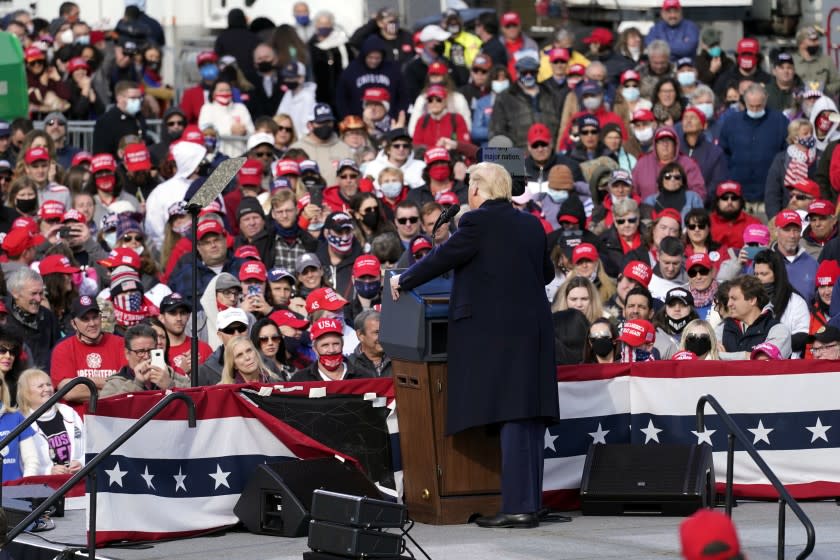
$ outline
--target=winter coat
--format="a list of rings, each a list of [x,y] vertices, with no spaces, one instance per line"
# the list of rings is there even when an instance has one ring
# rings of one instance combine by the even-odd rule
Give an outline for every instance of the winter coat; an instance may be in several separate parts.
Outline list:
[[[343,30],[334,27],[330,34],[318,42],[316,35],[309,39],[308,45],[314,82],[317,86],[316,101],[330,104],[336,112],[335,102],[338,85],[342,74],[353,59],[353,52],[347,44],[348,39]]]
[[[325,143],[316,143],[311,134],[307,134],[291,145],[291,148],[301,148],[308,154],[309,158],[317,162],[319,167],[320,172],[327,184],[335,184],[337,181],[336,169],[338,162],[344,159],[353,159],[354,155],[350,147],[339,139],[337,135],[333,134]]]
[[[550,88],[540,84],[536,111],[532,98],[524,92],[518,83],[513,83],[509,89],[497,96],[489,126],[489,138],[500,135],[509,137],[515,147],[524,147],[527,143],[527,132],[531,125],[537,122],[545,124],[551,132],[559,127],[559,109],[556,98]]]
[[[673,26],[670,25],[662,19],[657,20],[646,36],[644,41],[645,46],[649,46],[654,40],[663,40],[670,46],[671,56],[671,60],[674,61],[684,57],[693,57],[697,51],[697,47],[699,42],[699,28],[693,21],[683,18],[677,25]]]
[[[241,140],[220,140],[218,144],[218,151],[230,157],[235,157],[245,152],[247,137],[254,133],[254,127],[250,112],[244,104],[232,102],[226,106],[220,105],[214,101],[203,105],[199,114],[198,125],[202,130],[211,124],[215,128],[219,136],[232,136],[231,128],[236,123],[244,125],[246,130],[245,134],[240,136]]]
[[[470,142],[470,137],[466,123],[461,115],[456,113],[445,112],[436,118],[428,114],[422,116],[419,120],[413,134],[413,142],[415,146],[429,149],[434,147],[440,138],[448,138],[460,142]]]
[[[335,102],[338,120],[348,115],[362,115],[362,97],[365,89],[369,87],[381,87],[387,89],[390,95],[390,113],[392,117],[396,117],[400,110],[406,109],[409,98],[405,96],[405,92],[399,67],[396,63],[386,59],[376,68],[368,68],[365,62],[366,55],[374,51],[387,52],[386,43],[377,35],[371,35],[365,39],[358,58],[352,61],[342,73],[336,87]]]
[[[840,91],[840,73],[831,57],[824,55],[817,56],[807,62],[798,51],[792,54],[797,75],[806,83],[817,81],[823,85],[823,91],[829,96],[836,96]]]
[[[404,183],[413,189],[419,187],[425,183],[422,175],[426,165],[422,159],[415,158],[412,151],[404,164],[399,169],[403,172],[404,178]],[[379,190],[378,177],[381,171],[388,167],[396,167],[389,160],[383,149],[381,150],[373,161],[369,162],[363,175],[372,177],[375,189]]]
[[[764,193],[765,211],[769,221],[783,209],[788,207],[790,196],[790,189],[785,187],[785,174],[791,159],[786,148],[785,150],[776,154],[770,166],[767,176]],[[808,168],[808,177],[813,179],[817,169],[816,162],[813,162]]]
[[[790,357],[790,331],[773,316],[772,307],[768,306],[756,320],[744,330],[741,323],[732,317],[726,318],[719,328],[718,337],[729,356],[722,354],[721,359],[748,359],[748,355],[757,344],[768,342],[775,344],[785,358]]]
[[[703,208],[704,206],[703,200],[695,192],[686,190],[685,193],[685,203],[682,209],[679,210],[684,222],[686,216],[689,211],[695,208]],[[654,210],[654,212],[661,212],[664,208],[660,207],[659,202],[659,193],[651,195],[644,199],[644,204],[651,206]]]
[[[286,91],[281,100],[277,108],[277,114],[285,114],[291,117],[295,130],[301,136],[305,135],[307,128],[307,124],[312,118],[318,94],[317,90],[318,86],[314,83],[310,82],[305,82],[295,91]]]
[[[447,112],[461,115],[465,122],[468,131],[471,130],[472,114],[469,103],[466,98],[462,93],[456,91],[448,93],[446,101],[447,106],[446,108]],[[414,102],[410,110],[411,114],[408,123],[408,133],[414,135],[418,123],[427,113],[427,104],[425,94],[421,93]]]
[[[361,345],[359,345],[350,356],[347,357],[348,365],[348,370],[363,377],[392,377],[392,365],[390,357],[386,355],[382,356],[383,363],[381,371],[377,371],[376,367],[370,359],[361,351]]]
[[[694,147],[689,147],[681,130],[677,133],[680,140],[680,151],[695,161],[703,176],[707,189],[707,198],[713,198],[717,184],[729,179],[729,171],[727,161],[722,149],[717,145],[709,141],[705,134],[700,134]]]
[[[815,101],[811,111],[811,115],[809,119],[812,125],[812,129],[816,132],[816,120],[819,114],[825,111],[838,112],[837,104],[829,97],[823,96]],[[818,136],[816,146],[819,155],[827,148],[828,144],[836,140],[840,140],[840,123],[834,122],[829,130],[821,140]]]
[[[657,176],[664,165],[658,159],[656,153],[653,151],[641,156],[632,172],[634,184],[632,192],[644,199],[658,193]],[[706,198],[706,183],[703,177],[702,172],[693,159],[681,153],[679,153],[675,161],[682,166],[686,174],[688,190],[697,194],[702,202]]]

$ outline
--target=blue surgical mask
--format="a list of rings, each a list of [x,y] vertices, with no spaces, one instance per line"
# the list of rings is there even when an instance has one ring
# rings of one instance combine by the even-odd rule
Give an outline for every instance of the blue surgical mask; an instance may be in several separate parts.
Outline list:
[[[215,81],[219,75],[219,71],[218,67],[212,64],[206,64],[199,68],[202,79],[209,81]]]
[[[635,362],[643,362],[649,360],[651,356],[651,352],[643,350],[637,348],[634,350],[635,356]]]
[[[392,199],[396,198],[402,191],[403,187],[402,183],[398,181],[392,182],[385,182],[380,184],[380,189],[385,197]]]
[[[693,86],[696,82],[696,76],[694,72],[689,71],[687,72],[677,72],[677,80],[681,86]]]
[[[90,41],[90,36],[88,35],[82,35],[77,37],[76,36],[75,42],[76,44],[83,45],[88,45]]]
[[[754,119],[758,119],[762,118],[765,114],[766,113],[765,109],[763,109],[759,111],[753,111],[747,110],[746,113],[749,118]]]
[[[555,203],[561,203],[567,199],[569,195],[568,191],[564,190],[557,190],[549,189],[546,193],[549,198]]]
[[[374,281],[354,280],[354,287],[358,296],[367,299],[374,299],[381,293],[382,283],[378,280]]]
[[[127,101],[126,105],[125,112],[126,113],[133,116],[139,113],[141,108],[142,100],[138,98],[132,98]]]
[[[720,46],[715,46],[708,49],[708,52],[711,57],[720,57],[722,53],[722,50]]]
[[[640,92],[639,88],[635,87],[625,87],[622,91],[622,95],[627,102],[633,102],[637,101],[640,97]]]
[[[494,93],[499,94],[505,91],[509,88],[509,80],[502,80],[500,81],[493,81],[491,84],[491,88]]]
[[[309,25],[310,23],[310,19],[309,15],[297,15],[296,14],[295,19],[298,25],[305,27]]]
[[[714,111],[714,107],[713,103],[699,103],[694,106],[699,110],[706,116],[707,120],[712,118]]]
[[[105,233],[103,236],[104,241],[105,241],[109,248],[114,248],[116,244],[117,239],[116,230]]]
[[[205,147],[210,154],[216,150],[217,140],[216,136],[205,136],[204,143]]]
[[[536,76],[532,74],[525,74],[519,77],[519,81],[524,87],[529,88],[536,86]]]

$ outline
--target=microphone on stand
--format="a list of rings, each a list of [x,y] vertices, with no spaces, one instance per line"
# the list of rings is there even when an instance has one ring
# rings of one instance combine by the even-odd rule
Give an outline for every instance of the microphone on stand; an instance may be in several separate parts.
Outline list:
[[[435,235],[438,229],[444,225],[448,223],[459,213],[460,209],[460,205],[453,205],[443,211],[436,221],[433,227],[432,236],[433,240],[435,239]]]

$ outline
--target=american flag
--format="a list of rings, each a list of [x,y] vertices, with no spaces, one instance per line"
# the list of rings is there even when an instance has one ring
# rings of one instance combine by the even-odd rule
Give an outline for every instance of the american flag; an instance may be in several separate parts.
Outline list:
[[[710,407],[706,408],[705,431],[697,431],[695,412],[698,399],[705,394],[713,395],[734,419],[795,499],[840,497],[840,463],[836,460],[840,439],[840,403],[836,397],[840,388],[840,368],[832,362],[794,360],[787,361],[733,362],[689,361],[557,368],[561,421],[546,430],[544,496],[547,505],[563,508],[576,507],[586,451],[593,444],[629,443],[652,445],[669,443],[713,445],[717,484],[720,491],[726,475],[727,432]],[[773,498],[777,494],[740,445],[736,445],[734,479],[736,497]]]

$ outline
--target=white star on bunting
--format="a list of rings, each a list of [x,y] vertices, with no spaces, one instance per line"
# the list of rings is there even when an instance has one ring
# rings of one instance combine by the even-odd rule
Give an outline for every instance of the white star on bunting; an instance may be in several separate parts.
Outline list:
[[[148,468],[146,464],[144,473],[140,475],[143,479],[147,485],[147,489],[156,490],[152,482],[154,475],[149,473]]]
[[[753,429],[747,429],[754,434],[754,438],[753,445],[757,444],[759,441],[763,441],[770,445],[769,436],[770,432],[772,432],[775,428],[765,428],[763,425],[763,421],[760,419],[757,427]]]
[[[806,427],[812,434],[811,443],[814,443],[817,439],[821,439],[828,443],[827,432],[832,426],[826,426],[822,425],[820,417],[818,417],[816,421],[816,425],[812,427]]]
[[[127,473],[127,471],[121,471],[118,461],[114,468],[110,470],[105,470],[109,477],[109,486],[115,483],[122,487],[123,487],[122,479]]]
[[[606,444],[605,437],[611,430],[603,430],[601,423],[599,421],[596,432],[587,433],[593,438],[593,444]]]
[[[698,439],[697,445],[702,445],[704,442],[712,446],[711,436],[717,431],[715,430],[710,430],[704,427],[704,432],[692,431],[692,432]]]
[[[226,472],[222,471],[219,464],[217,462],[217,469],[215,473],[210,473],[209,476],[214,479],[215,485],[214,490],[219,488],[220,486],[224,486],[230,489],[227,479],[231,472]]]
[[[659,443],[658,434],[664,430],[656,428],[653,423],[651,418],[647,427],[639,429],[646,435],[645,444],[652,440]]]
[[[550,429],[546,429],[544,436],[544,449],[550,449],[556,453],[556,448],[554,442],[560,436],[552,435],[549,430]]]
[[[173,475],[176,483],[175,491],[177,492],[180,487],[186,492],[187,492],[185,485],[185,480],[187,475],[182,474],[182,470],[180,466],[178,475]]]

